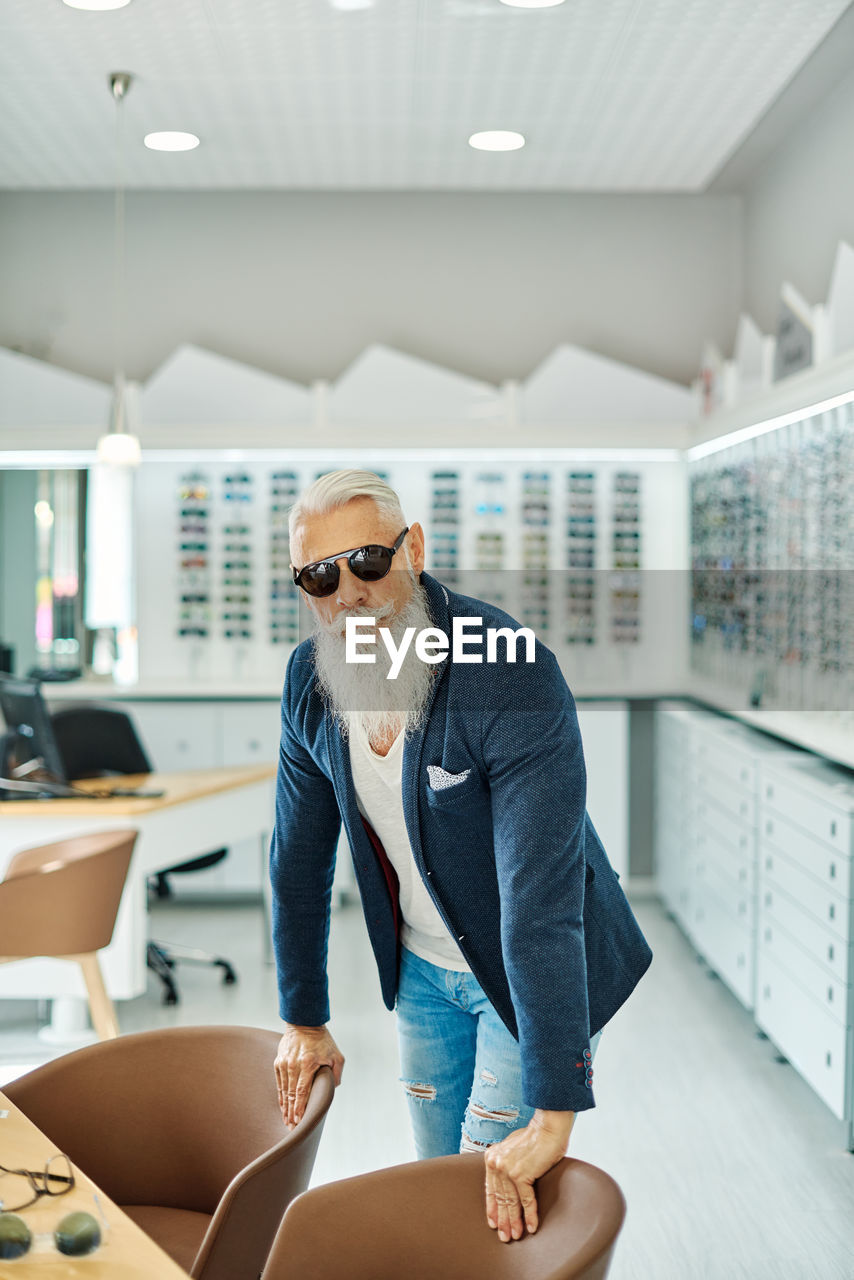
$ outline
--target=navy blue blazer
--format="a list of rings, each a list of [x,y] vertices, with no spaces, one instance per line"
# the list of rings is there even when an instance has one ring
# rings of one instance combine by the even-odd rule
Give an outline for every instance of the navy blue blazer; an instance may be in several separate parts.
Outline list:
[[[613,1016],[650,965],[652,954],[586,811],[586,774],[575,704],[553,652],[537,640],[533,664],[524,662],[524,645],[519,644],[519,661],[497,663],[459,664],[446,657],[437,667],[425,723],[404,741],[402,806],[413,855],[426,887],[488,998],[521,1047],[523,1101],[533,1108],[580,1111],[594,1106],[589,1038]],[[326,964],[335,850],[343,818],[385,1004],[394,1008],[399,968],[398,907],[391,878],[357,808],[347,743],[317,690],[309,638],[290,655],[283,692],[275,826],[271,848],[273,933],[282,1019],[293,1024],[318,1026],[330,1019]],[[421,576],[434,622],[450,637],[452,616],[482,617],[484,628],[520,625],[493,605],[450,591],[425,571]],[[466,777],[463,782],[434,791],[429,784],[428,764]]]

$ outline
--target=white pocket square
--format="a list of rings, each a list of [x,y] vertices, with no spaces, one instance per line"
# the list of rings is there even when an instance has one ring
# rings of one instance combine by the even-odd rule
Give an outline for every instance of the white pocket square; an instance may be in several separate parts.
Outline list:
[[[458,774],[451,773],[438,766],[428,764],[427,768],[431,790],[440,790],[461,784],[470,774],[470,768]]]

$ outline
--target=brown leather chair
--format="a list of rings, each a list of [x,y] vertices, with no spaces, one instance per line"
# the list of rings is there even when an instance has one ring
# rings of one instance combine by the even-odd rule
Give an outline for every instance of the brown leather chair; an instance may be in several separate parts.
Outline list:
[[[0,890],[0,963],[26,958],[51,957],[67,959],[79,963],[86,985],[93,1025],[102,1040],[118,1036],[117,1018],[106,990],[96,952],[110,943],[137,834],[132,828],[80,836],[20,851],[9,863]]]
[[[286,1129],[278,1106],[273,1064],[280,1035],[273,1031],[246,1027],[198,1026],[139,1033],[87,1047],[46,1064],[4,1088],[4,1093],[196,1280],[258,1280],[287,1203],[307,1187],[324,1121],[335,1090],[331,1070],[324,1066],[316,1075],[304,1118],[292,1132]]]
[[[625,1198],[612,1178],[594,1165],[566,1157],[535,1184],[541,1221],[535,1234],[503,1244],[485,1221],[483,1157],[465,1154],[415,1162],[320,1186],[297,1198],[288,1209],[269,1256],[262,1280],[425,1280],[601,1280],[606,1276],[625,1213]]]

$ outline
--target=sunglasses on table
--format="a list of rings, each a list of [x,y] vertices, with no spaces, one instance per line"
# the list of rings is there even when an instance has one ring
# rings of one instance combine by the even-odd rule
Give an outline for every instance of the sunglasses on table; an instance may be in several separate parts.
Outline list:
[[[385,577],[390,571],[393,559],[409,529],[408,525],[398,537],[392,547],[370,544],[338,553],[335,557],[331,557],[307,564],[300,570],[293,569],[293,582],[307,594],[317,598],[327,597],[337,590],[340,578],[340,569],[336,561],[345,556],[351,573],[363,582],[375,582]]]

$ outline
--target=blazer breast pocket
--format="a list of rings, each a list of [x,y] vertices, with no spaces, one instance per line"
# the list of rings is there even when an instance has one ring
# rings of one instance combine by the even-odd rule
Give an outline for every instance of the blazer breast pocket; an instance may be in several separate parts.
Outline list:
[[[481,790],[481,781],[478,773],[473,767],[456,774],[452,774],[436,766],[430,766],[428,770],[428,783],[426,790],[428,804],[435,809],[453,808],[474,799]]]

